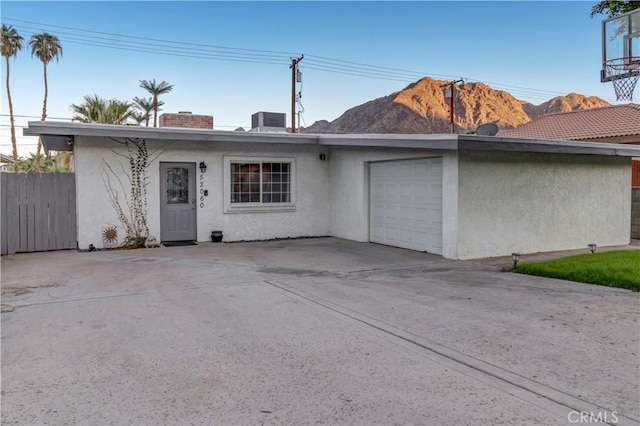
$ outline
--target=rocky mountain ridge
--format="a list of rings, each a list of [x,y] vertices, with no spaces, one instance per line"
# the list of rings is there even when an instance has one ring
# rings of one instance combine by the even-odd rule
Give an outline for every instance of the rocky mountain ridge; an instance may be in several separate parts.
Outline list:
[[[301,128],[301,132],[312,133],[448,133],[450,129],[449,105],[445,101],[443,94],[443,86],[449,81],[432,79],[427,77],[411,84],[402,90],[355,107],[348,110],[332,122],[321,120],[306,128]],[[609,103],[598,97],[588,97],[574,93],[556,97],[539,105],[535,105],[518,99],[506,91],[496,90],[483,83],[464,83],[454,89],[456,93],[454,100],[454,121],[458,134],[474,130],[481,124],[494,123],[501,128],[513,128],[526,123],[544,114],[610,106]]]

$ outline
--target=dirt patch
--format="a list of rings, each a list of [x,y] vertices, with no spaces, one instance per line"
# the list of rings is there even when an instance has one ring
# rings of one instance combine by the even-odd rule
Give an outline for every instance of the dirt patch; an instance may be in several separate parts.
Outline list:
[[[13,312],[15,308],[15,307],[9,305],[3,304],[1,304],[0,307],[0,313],[4,313]]]
[[[13,296],[18,296],[31,293],[35,290],[39,288],[45,288],[58,287],[58,284],[45,284],[47,285],[33,286],[3,286],[1,293],[2,297]]]

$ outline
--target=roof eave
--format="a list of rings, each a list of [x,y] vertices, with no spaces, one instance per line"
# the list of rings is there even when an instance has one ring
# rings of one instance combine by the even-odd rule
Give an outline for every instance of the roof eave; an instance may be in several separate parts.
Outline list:
[[[231,140],[238,142],[282,143],[285,136],[286,143],[311,144],[317,144],[317,135],[311,135],[276,133],[260,133],[219,131],[203,129],[169,128],[165,127],[159,128],[153,128],[137,126],[130,126],[95,124],[86,124],[36,121],[28,123],[28,127],[23,130],[24,136],[78,136],[97,137],[130,138],[161,140],[174,140],[178,137],[182,141],[223,142]]]
[[[640,146],[634,146],[597,142],[566,141],[523,138],[488,136],[466,135],[459,135],[459,149],[472,150],[490,150],[499,151],[553,153],[598,155],[636,157],[640,155]]]
[[[153,128],[133,126],[124,126],[37,121],[28,123],[28,127],[23,131],[26,136],[41,136],[47,150],[71,151],[75,136],[114,138],[135,138],[157,140],[170,140],[212,142],[292,144],[362,147],[407,148],[439,150],[485,150],[519,152],[585,154],[636,157],[640,156],[640,146],[635,146],[607,143],[553,140],[490,136],[446,134],[309,134],[236,132],[177,128]]]

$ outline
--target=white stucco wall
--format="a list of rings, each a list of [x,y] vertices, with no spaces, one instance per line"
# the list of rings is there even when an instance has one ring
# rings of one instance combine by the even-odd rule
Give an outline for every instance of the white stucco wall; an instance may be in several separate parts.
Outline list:
[[[330,232],[332,236],[363,242],[369,241],[369,180],[368,176],[369,162],[431,157],[443,157],[443,256],[449,258],[457,258],[457,153],[452,151],[437,151],[406,149],[370,148],[331,147],[329,161],[329,193],[330,211],[329,216]]]
[[[509,255],[513,252],[529,253],[581,248],[586,248],[590,242],[601,246],[623,244],[630,242],[630,158],[609,156],[461,151],[459,155],[459,202],[458,257],[462,259]]]
[[[160,162],[205,162],[208,168],[204,176],[204,188],[210,192],[203,207],[197,207],[197,241],[210,241],[210,231],[222,229],[225,241],[258,240],[277,238],[330,235],[362,242],[369,241],[369,192],[368,175],[370,162],[431,157],[443,157],[443,257],[461,259],[545,251],[581,248],[592,242],[602,245],[628,244],[630,232],[630,158],[587,155],[455,151],[307,145],[209,143],[148,140],[147,145],[153,160],[149,168],[148,205],[148,222],[151,235],[160,236]],[[119,173],[129,168],[125,159],[112,151],[125,152],[122,146],[102,138],[77,137],[74,149],[77,185],[78,235],[80,249],[86,249],[90,243],[102,248],[102,230],[108,226],[118,225],[120,239],[124,232],[107,195],[104,180],[106,160]],[[225,187],[230,183],[225,165],[225,157],[295,158],[295,211],[225,213]],[[326,153],[326,162],[319,159],[319,153]]]
[[[239,148],[230,143],[200,143],[173,141],[156,141],[148,140],[147,146],[153,160],[149,168],[148,200],[149,204],[148,223],[151,234],[159,238],[160,234],[160,162],[205,162],[208,168],[204,176],[205,187],[209,192],[201,209],[198,201],[197,215],[197,241],[210,241],[210,233],[214,230],[223,230],[225,241],[256,240],[275,238],[310,236],[324,236],[329,235],[328,162],[319,160],[319,153],[327,150],[317,146],[242,144]],[[245,157],[296,158],[295,211],[260,213],[224,213],[224,187],[228,182],[229,177],[224,177],[224,156]],[[119,238],[125,235],[107,195],[103,177],[105,172],[104,161],[108,162],[115,171],[129,170],[126,160],[112,151],[124,152],[123,148],[114,142],[98,138],[76,137],[75,156],[77,179],[78,239],[80,249],[86,249],[89,244],[102,248],[102,229],[113,224],[119,226]],[[196,175],[201,175],[197,168]]]

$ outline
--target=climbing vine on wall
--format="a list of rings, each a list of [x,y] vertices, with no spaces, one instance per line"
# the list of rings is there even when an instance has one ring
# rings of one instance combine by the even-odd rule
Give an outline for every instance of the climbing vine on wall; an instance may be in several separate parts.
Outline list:
[[[144,247],[145,241],[149,234],[147,219],[148,209],[147,191],[148,181],[147,170],[152,160],[147,149],[145,140],[136,138],[110,139],[123,146],[125,150],[111,150],[117,155],[125,158],[128,165],[128,169],[121,163],[122,174],[118,174],[108,162],[103,159],[103,180],[106,186],[110,201],[116,212],[125,232],[125,236],[122,246],[128,248],[137,248]]]

